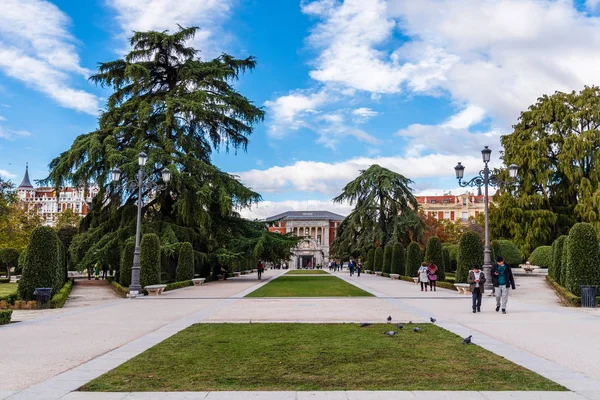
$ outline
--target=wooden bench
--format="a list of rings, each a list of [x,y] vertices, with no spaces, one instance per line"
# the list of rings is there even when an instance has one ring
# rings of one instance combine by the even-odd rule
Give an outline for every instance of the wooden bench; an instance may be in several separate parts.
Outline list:
[[[194,286],[200,286],[204,284],[205,280],[205,278],[195,278],[191,280],[193,281]]]
[[[459,294],[471,294],[470,288],[470,284],[466,283],[455,283],[454,285],[456,288]]]
[[[381,276],[382,275],[382,271],[375,271],[375,275],[377,276]]]
[[[392,280],[398,280],[400,276],[399,274],[391,274],[389,275]]]
[[[144,289],[149,293],[147,294],[151,296],[156,295],[161,295],[167,285],[165,284],[155,284],[157,285],[153,285],[145,286]]]

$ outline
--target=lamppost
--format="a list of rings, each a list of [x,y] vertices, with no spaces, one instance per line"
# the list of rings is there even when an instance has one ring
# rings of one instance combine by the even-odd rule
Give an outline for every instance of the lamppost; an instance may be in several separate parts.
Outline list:
[[[135,297],[141,291],[140,280],[140,246],[141,224],[141,215],[143,190],[155,188],[158,190],[164,190],[170,180],[171,174],[170,170],[166,167],[162,169],[161,173],[164,184],[160,185],[153,182],[144,183],[144,174],[143,169],[147,160],[147,156],[144,152],[140,152],[138,158],[139,170],[137,176],[137,181],[130,182],[130,187],[134,190],[138,190],[137,215],[136,234],[134,256],[132,268],[132,272],[131,283],[129,287],[129,293],[130,297]],[[121,171],[118,167],[112,170],[112,181],[115,183],[120,181]]]
[[[490,171],[488,165],[492,151],[486,145],[481,151],[484,164],[484,169],[480,171],[479,175],[466,182],[462,182],[465,167],[459,161],[455,168],[456,176],[461,187],[484,187],[485,219],[485,237],[484,260],[484,264],[483,268],[486,279],[485,289],[490,289],[492,285],[491,268],[492,270],[491,259],[491,253],[489,241],[489,223],[488,210],[489,206],[488,187],[502,185],[506,183],[502,181],[495,175],[490,175]],[[518,168],[515,164],[511,164],[508,168],[510,178],[513,180],[517,177]]]

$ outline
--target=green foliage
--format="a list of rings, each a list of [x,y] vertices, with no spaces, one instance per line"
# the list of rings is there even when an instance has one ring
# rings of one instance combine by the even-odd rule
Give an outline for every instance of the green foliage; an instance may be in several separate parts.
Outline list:
[[[442,255],[444,263],[444,268],[445,272],[451,272],[452,270],[451,262],[450,253],[449,249],[447,247],[443,247],[442,250]]]
[[[552,263],[548,270],[548,275],[555,281],[559,284],[561,284],[560,280],[561,276],[562,264],[562,257],[564,244],[567,237],[566,235],[562,235],[553,242],[552,247]]]
[[[552,246],[540,246],[533,251],[529,258],[529,261],[532,265],[547,268],[551,266],[553,261],[552,256]]]
[[[406,274],[406,252],[404,248],[401,243],[395,243],[393,247],[392,262],[391,273],[402,275]]]
[[[119,284],[124,287],[128,288],[131,284],[131,272],[133,264],[135,248],[135,242],[132,240],[128,240],[125,244],[121,253],[121,257],[119,279]]]
[[[58,263],[57,274],[56,282],[53,293],[58,293],[67,280],[68,278],[67,263],[66,250],[64,245],[59,239],[57,243],[59,259]]]
[[[177,282],[190,280],[194,278],[194,257],[192,245],[188,242],[186,242],[181,245],[179,253],[176,275],[176,280]]]
[[[10,271],[12,267],[16,270],[18,266],[19,254],[18,250],[11,248],[2,248],[0,251],[0,271],[5,268],[8,279],[11,275]]]
[[[22,250],[19,256],[18,263],[18,267],[15,272],[18,275],[22,274],[23,269],[25,265],[27,252],[27,248],[26,248]]]
[[[67,300],[71,292],[74,281],[73,279],[69,279],[52,297],[50,301],[50,308],[62,308]]]
[[[166,285],[164,291],[169,291],[178,289],[186,287],[193,286],[194,285],[192,280],[182,280],[184,281],[179,281],[171,283]]]
[[[140,245],[140,284],[143,288],[149,285],[160,284],[161,280],[161,257],[160,238],[155,234],[152,233],[143,235]]]
[[[459,242],[458,264],[456,274],[456,283],[466,283],[467,281],[469,271],[476,265],[483,266],[484,256],[484,248],[479,235],[473,232],[465,232],[462,236]]]
[[[422,255],[421,250],[419,244],[415,242],[411,242],[407,249],[406,274],[411,277],[417,277],[417,272],[422,262]]]
[[[108,278],[109,282],[113,290],[119,295],[124,298],[126,298],[129,292],[129,291],[128,287],[121,286],[120,284],[111,278]]]
[[[437,276],[439,280],[445,280],[445,269],[443,257],[442,244],[439,238],[435,236],[429,238],[427,243],[425,255],[425,262],[435,264],[438,268]]]
[[[564,286],[566,282],[567,278],[568,252],[568,243],[569,239],[568,235],[563,244],[563,248],[561,260],[560,282],[561,285]]]
[[[384,251],[383,264],[382,268],[382,272],[389,274],[391,271],[392,262],[393,248],[393,244],[390,243],[385,246]]]
[[[370,248],[367,254],[367,259],[366,268],[364,269],[373,271],[374,269],[374,264],[375,250],[374,248]]]
[[[449,272],[456,271],[458,262],[459,245],[457,244],[444,244],[443,247],[448,250],[449,255],[450,259],[450,270],[446,265],[446,272]]]
[[[347,202],[354,207],[351,213],[344,220],[339,227],[333,246],[336,254],[363,254],[375,245],[384,246],[389,242],[393,243],[398,242],[407,243],[411,233],[420,232],[425,226],[414,210],[418,210],[418,205],[410,187],[413,182],[404,176],[375,164],[365,170],[361,171],[360,175],[344,187],[342,193],[333,200],[337,203],[343,203]]]
[[[10,324],[8,323],[10,323],[13,310],[9,309],[5,309],[7,310],[0,310],[0,325]]]
[[[496,256],[502,256],[506,264],[513,266],[517,266],[521,264],[523,260],[523,258],[519,249],[512,241],[508,240],[495,240],[491,242],[491,246]]]
[[[71,209],[67,207],[67,209],[63,211],[59,214],[57,218],[55,227],[59,230],[66,227],[69,227],[77,229],[82,218]]]
[[[384,253],[383,248],[379,247],[375,249],[374,258],[374,271],[382,271],[384,259]]]
[[[600,285],[600,244],[595,230],[593,225],[588,223],[577,223],[571,228],[567,245],[567,263],[566,267],[567,271],[566,275],[565,288],[577,296],[581,296],[581,285]]]
[[[38,227],[33,232],[29,244],[21,279],[19,282],[18,291],[20,298],[24,300],[32,300],[35,288],[56,288],[58,282],[60,257],[59,256],[59,240],[53,228],[47,227]]]

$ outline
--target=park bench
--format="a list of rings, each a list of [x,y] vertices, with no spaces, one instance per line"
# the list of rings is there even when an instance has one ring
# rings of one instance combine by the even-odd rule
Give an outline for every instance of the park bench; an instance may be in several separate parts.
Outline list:
[[[470,284],[466,283],[455,283],[454,285],[459,293],[462,294],[469,294],[471,293],[470,288]]]
[[[381,276],[382,275],[382,271],[375,271],[375,275],[377,276]]]
[[[233,273],[233,277],[238,277],[242,274],[241,273],[236,271],[234,272]]]
[[[220,274],[218,275],[217,276],[217,277],[219,281],[224,280],[224,275]]]
[[[373,271],[367,269],[368,270],[363,271],[367,274],[369,274]]]
[[[391,274],[389,275],[392,280],[398,280],[400,276],[399,274]]]
[[[255,273],[259,271],[256,269],[252,269],[252,271],[250,272]]]
[[[147,294],[151,296],[154,295],[161,295],[167,285],[163,284],[155,284],[157,285],[153,285],[145,286],[144,289],[149,293]]]
[[[205,280],[205,278],[195,278],[191,280],[193,281],[194,286],[200,286],[204,284]]]
[[[419,279],[418,277],[414,277],[412,278],[415,284],[418,284],[419,283]]]

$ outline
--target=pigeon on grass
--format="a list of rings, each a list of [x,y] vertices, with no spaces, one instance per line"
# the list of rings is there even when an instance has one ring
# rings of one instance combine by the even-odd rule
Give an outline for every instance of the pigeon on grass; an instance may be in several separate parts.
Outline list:
[[[430,317],[430,319],[431,323],[435,323],[436,321],[436,319],[432,317]]]
[[[395,331],[388,331],[383,333],[386,335],[392,337],[398,332]]]
[[[419,332],[422,330],[418,327],[415,327],[413,330],[413,331],[418,333]]]
[[[464,339],[462,343],[466,345],[471,344],[471,341],[472,335],[469,336],[465,338]]]
[[[388,316],[387,321],[389,323],[391,323],[392,319],[392,317],[390,316]]]
[[[403,325],[399,323],[399,324],[396,325],[398,329],[403,329]]]
[[[363,327],[367,327],[373,325],[369,323],[363,323],[361,324],[360,325],[361,329]]]

